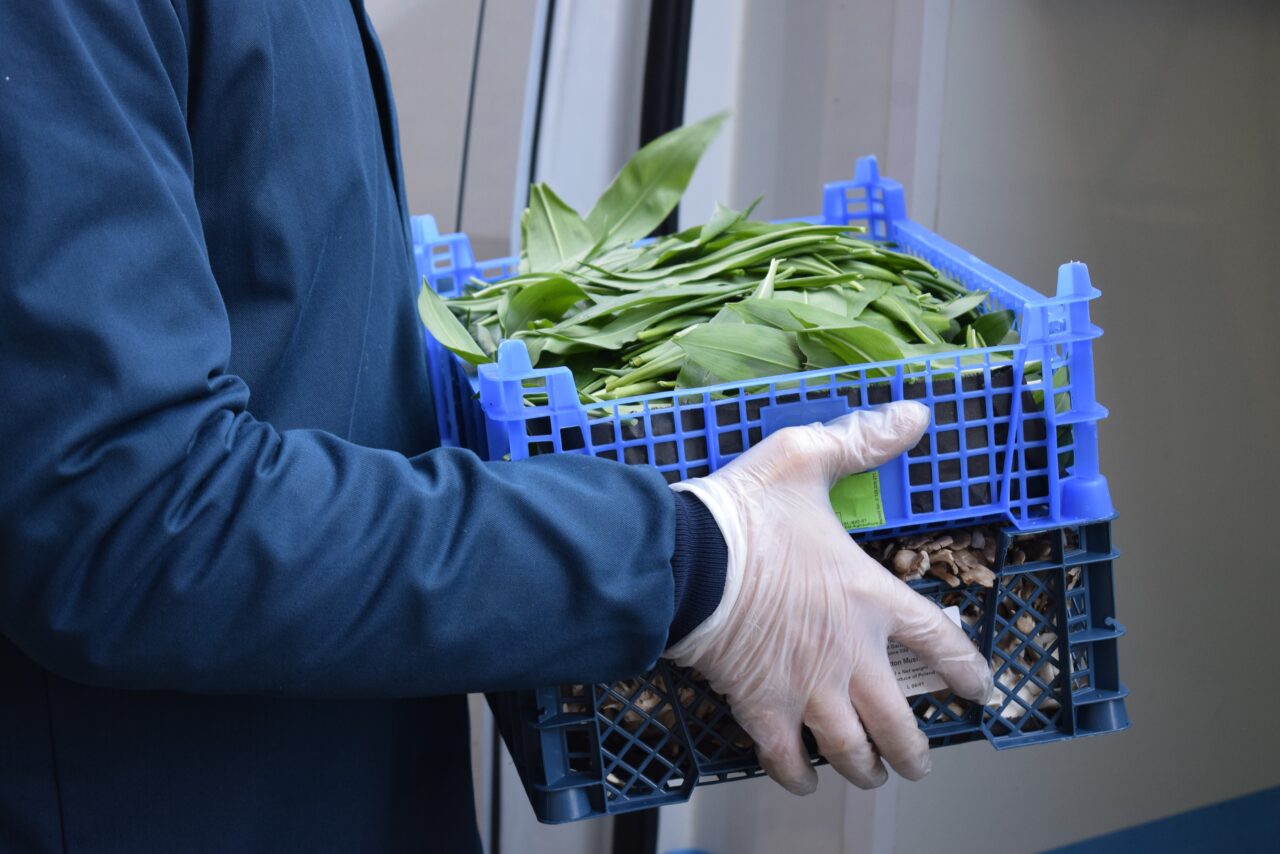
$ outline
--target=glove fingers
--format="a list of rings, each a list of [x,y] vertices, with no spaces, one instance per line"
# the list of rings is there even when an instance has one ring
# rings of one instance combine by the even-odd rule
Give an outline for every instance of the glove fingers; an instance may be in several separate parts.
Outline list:
[[[886,656],[880,655],[866,661],[850,681],[849,692],[858,714],[881,756],[903,777],[910,780],[918,780],[927,775],[931,767],[928,739],[919,728],[915,717],[906,698],[902,693]]]
[[[830,462],[832,479],[872,469],[898,456],[917,444],[929,424],[930,416],[928,408],[914,401],[901,401],[872,409],[857,410],[825,425],[821,428],[836,440],[837,450]]]
[[[779,715],[772,715],[768,718],[754,719],[750,718],[738,720],[755,744],[756,752],[762,768],[771,778],[793,794],[802,796],[810,794],[816,790],[818,777],[800,736],[800,720],[785,720]]]
[[[861,789],[874,789],[886,782],[888,775],[879,756],[870,742],[846,691],[838,690],[828,695],[820,695],[811,700],[805,714],[805,722],[815,737],[821,753],[838,773]]]
[[[961,696],[978,703],[986,703],[993,690],[992,674],[988,663],[962,629],[950,621],[936,604],[902,584],[903,597],[893,610],[895,617],[889,636],[916,652]]]

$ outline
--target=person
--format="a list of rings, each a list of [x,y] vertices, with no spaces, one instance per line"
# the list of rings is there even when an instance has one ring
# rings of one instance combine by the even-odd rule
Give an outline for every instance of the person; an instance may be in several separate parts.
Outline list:
[[[912,779],[928,771],[928,747],[888,669],[884,641],[892,635],[915,647],[965,695],[981,700],[990,689],[989,669],[961,631],[852,545],[825,501],[832,477],[888,460],[918,440],[928,414],[914,403],[779,432],[712,476],[671,489],[654,470],[575,455],[490,464],[463,450],[435,448],[392,99],[379,47],[360,0],[96,0],[3,1],[0,28],[0,522],[0,850],[15,851],[478,851],[470,782],[465,692],[627,678],[665,654],[698,667],[728,696],[772,776],[796,793],[816,783],[799,738],[804,722],[839,772],[866,787],[885,779],[881,757]]]

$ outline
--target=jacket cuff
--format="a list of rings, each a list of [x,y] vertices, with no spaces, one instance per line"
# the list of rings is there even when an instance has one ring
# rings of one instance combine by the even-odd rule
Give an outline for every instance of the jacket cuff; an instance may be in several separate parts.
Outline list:
[[[675,645],[713,613],[721,600],[725,585],[727,561],[727,547],[723,536],[712,514],[696,496],[687,492],[674,492],[676,516],[675,546],[671,561],[675,593],[675,609],[668,636],[667,647]]]

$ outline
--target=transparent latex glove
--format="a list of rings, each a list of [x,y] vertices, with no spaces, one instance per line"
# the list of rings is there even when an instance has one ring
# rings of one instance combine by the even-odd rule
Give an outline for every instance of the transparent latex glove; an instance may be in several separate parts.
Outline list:
[[[989,666],[963,631],[948,620],[942,610],[867,556],[848,536],[830,506],[828,491],[839,477],[877,467],[915,445],[928,425],[929,410],[918,403],[902,402],[871,410],[860,410],[829,423],[781,429],[712,475],[672,486],[695,494],[716,518],[729,550],[724,597],[714,613],[664,655],[703,672],[712,687],[726,696],[736,719],[753,739],[762,767],[773,779],[795,794],[811,794],[818,782],[801,739],[801,724],[809,726],[822,754],[841,775],[864,789],[880,785],[888,778],[881,756],[905,779],[920,779],[930,770],[928,743],[897,683],[886,653],[890,637],[915,651],[961,695],[982,704],[993,690]]]

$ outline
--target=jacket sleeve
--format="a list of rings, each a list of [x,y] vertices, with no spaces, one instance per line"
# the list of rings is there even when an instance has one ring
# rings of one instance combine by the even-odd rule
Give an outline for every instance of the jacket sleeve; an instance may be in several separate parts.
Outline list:
[[[184,115],[186,44],[170,3],[80,3],[45,0],[35,6],[5,4],[0,12],[0,524],[0,630],[41,666],[71,679],[107,687],[327,697],[409,696],[618,678],[643,669],[661,653],[673,614],[674,498],[652,470],[575,456],[488,464],[461,450],[439,449],[414,458],[354,445],[322,431],[279,430],[252,417],[246,383],[226,370],[231,345],[226,312],[209,266],[193,192],[193,168]]]

